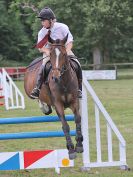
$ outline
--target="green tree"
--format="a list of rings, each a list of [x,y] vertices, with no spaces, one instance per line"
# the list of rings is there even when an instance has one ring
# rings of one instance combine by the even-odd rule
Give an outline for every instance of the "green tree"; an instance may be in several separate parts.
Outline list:
[[[133,4],[131,0],[92,0],[72,0],[68,1],[64,0],[41,0],[37,1],[33,0],[12,0],[10,5],[11,13],[14,18],[9,22],[7,19],[3,20],[4,16],[0,18],[3,26],[3,23],[10,25],[10,31],[16,31],[16,35],[21,34],[21,37],[16,39],[13,35],[11,39],[17,44],[18,42],[17,48],[19,55],[23,52],[24,56],[23,59],[28,57],[28,60],[32,60],[35,56],[40,54],[36,51],[38,50],[29,49],[36,41],[37,34],[39,29],[41,28],[39,20],[36,18],[37,14],[42,8],[47,6],[51,7],[54,11],[57,17],[57,21],[65,23],[68,25],[74,37],[74,53],[79,57],[83,57],[87,58],[89,63],[92,62],[92,58],[97,61],[101,62],[118,61],[118,62],[126,60],[127,61],[133,61],[133,52],[132,48],[133,38],[132,36],[133,32]],[[9,13],[4,10],[6,6],[4,8],[0,7],[9,17]],[[14,46],[11,42],[9,37],[9,42],[10,46]],[[15,22],[17,24],[14,28]],[[19,41],[21,44],[20,46]]]
[[[119,58],[122,61],[125,57],[129,60],[131,60],[132,54],[131,49],[132,43],[133,37],[132,39],[133,29],[133,3],[129,0],[111,0],[113,1],[107,0],[76,0],[78,1],[73,0],[69,1],[61,0],[60,1],[56,0],[46,0],[41,2],[39,5],[40,8],[47,6],[51,7],[55,12],[58,21],[66,23],[70,28],[74,36],[74,49],[76,54],[80,57],[87,57],[90,61],[90,56],[97,56],[96,59],[98,58],[104,62],[108,62],[114,59],[118,61]]]
[[[0,47],[0,52],[4,59],[15,60],[21,61],[27,59],[27,54],[29,50],[29,46],[31,45],[26,33],[24,30],[24,26],[23,25],[19,20],[14,12],[9,12],[9,3],[8,3],[4,1],[0,1],[0,9],[1,13],[0,22],[0,43],[1,49]]]
[[[35,22],[37,18],[36,17],[38,14],[39,10],[38,9],[38,5],[36,4],[40,3],[40,1],[30,0],[27,1],[23,0],[13,0],[11,4],[10,5],[10,10],[11,12],[15,12],[17,18],[23,27],[23,31],[26,35],[27,39],[31,42],[30,43],[28,47],[27,57],[26,57],[28,61],[29,62],[33,60],[33,58],[37,57],[39,54],[38,50],[32,47],[36,44],[37,36],[37,32],[39,29],[39,22],[38,24]],[[37,25],[34,25],[35,24]]]
[[[126,54],[128,59],[130,57],[129,56],[127,52],[122,49],[128,49],[132,43],[133,25],[132,10],[133,5],[131,5],[131,1],[129,0],[124,1],[118,0],[117,1],[113,0],[112,1],[108,0],[91,0],[89,4],[88,16],[87,21],[86,38],[88,38],[90,42],[90,48],[93,48],[92,49],[96,47],[100,49],[102,56],[103,54],[103,59],[106,63],[110,58],[117,58],[122,59],[122,55],[125,57],[123,50]]]

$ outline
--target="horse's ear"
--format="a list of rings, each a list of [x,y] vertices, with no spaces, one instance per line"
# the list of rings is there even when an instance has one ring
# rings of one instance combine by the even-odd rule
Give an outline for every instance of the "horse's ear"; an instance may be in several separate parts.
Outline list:
[[[64,45],[66,43],[68,38],[68,34],[67,34],[62,41],[63,41]]]
[[[48,38],[48,42],[49,42],[53,44],[55,42],[50,36],[49,34]]]

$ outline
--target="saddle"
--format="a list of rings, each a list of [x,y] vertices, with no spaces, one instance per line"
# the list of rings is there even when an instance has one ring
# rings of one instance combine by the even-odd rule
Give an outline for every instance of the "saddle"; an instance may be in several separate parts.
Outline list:
[[[43,58],[41,57],[39,57],[35,59],[27,66],[27,69],[31,70],[35,68],[36,65],[36,67],[41,63],[42,63]]]
[[[71,55],[69,56],[68,57],[68,58],[70,62],[71,67],[76,73],[77,75],[79,71],[79,66],[80,68],[79,64],[75,61],[75,57],[77,60],[77,57],[72,55]],[[44,68],[43,75],[45,82],[46,84],[48,81],[48,76],[52,68],[52,66],[50,62],[51,61],[48,61],[45,66]]]
[[[49,61],[48,61],[45,66],[44,68],[43,75],[44,80],[47,85],[48,82],[48,76],[52,68],[51,62]]]
[[[68,59],[70,62],[70,64],[73,70],[76,72],[77,76],[79,76],[78,79],[80,76],[80,67],[79,63],[74,59],[78,59],[77,57],[73,55],[69,55],[68,58]],[[43,78],[45,79],[43,79],[46,85],[48,82],[48,76],[52,68],[52,66],[50,62],[51,61],[48,61],[43,69]],[[43,58],[41,57],[37,57],[39,58],[34,59],[27,68],[30,72],[31,71],[36,68],[40,67],[40,66],[42,63]]]
[[[77,59],[79,58],[74,55],[70,55],[68,56],[69,58],[70,64],[72,68],[75,72],[76,72],[77,76],[80,69],[80,65],[79,64],[75,59],[79,60]]]

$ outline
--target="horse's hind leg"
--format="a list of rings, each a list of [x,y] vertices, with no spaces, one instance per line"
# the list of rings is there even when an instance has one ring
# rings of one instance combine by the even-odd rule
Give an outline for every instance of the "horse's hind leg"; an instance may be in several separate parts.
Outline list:
[[[83,143],[83,138],[81,128],[81,117],[77,108],[77,105],[75,108],[75,105],[72,109],[75,116],[76,130],[76,137],[75,137],[77,144],[76,142],[75,150],[76,152],[81,153],[83,152],[83,146],[82,141]]]
[[[74,145],[72,142],[72,140],[70,134],[70,128],[66,120],[65,121],[65,117],[63,109],[61,111],[61,108],[58,109],[56,106],[56,111],[62,123],[62,127],[66,140],[67,144],[66,144],[68,151],[70,160],[71,159],[75,159],[76,158],[76,154],[75,150]]]

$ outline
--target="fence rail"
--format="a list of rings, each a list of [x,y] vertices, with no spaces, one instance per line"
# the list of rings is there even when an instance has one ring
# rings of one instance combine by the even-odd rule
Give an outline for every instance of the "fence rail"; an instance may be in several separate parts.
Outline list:
[[[92,69],[90,70],[94,69],[93,70],[99,69],[101,70],[103,69],[112,68],[117,71],[119,67],[133,66],[133,63],[110,63],[94,64],[88,64],[85,59],[81,58],[79,58],[79,59],[81,63],[82,68],[85,69],[90,69],[88,70]],[[25,72],[26,72],[26,67],[24,66],[20,67],[5,67],[5,69],[6,71],[13,80],[23,80]],[[2,68],[0,68],[0,73],[2,70]],[[84,60],[85,62],[83,62]]]
[[[21,80],[22,79],[23,80],[25,72],[26,72],[26,67],[24,66],[20,67],[4,67],[4,68],[9,75],[13,80]],[[2,68],[0,68],[0,72],[2,72]]]
[[[89,68],[87,69],[91,68],[96,69],[98,67],[102,69],[102,68],[113,67],[114,67],[115,71],[116,69],[117,71],[118,67],[127,66],[133,66],[133,63],[104,63],[100,64],[82,64],[83,69],[84,68]]]

